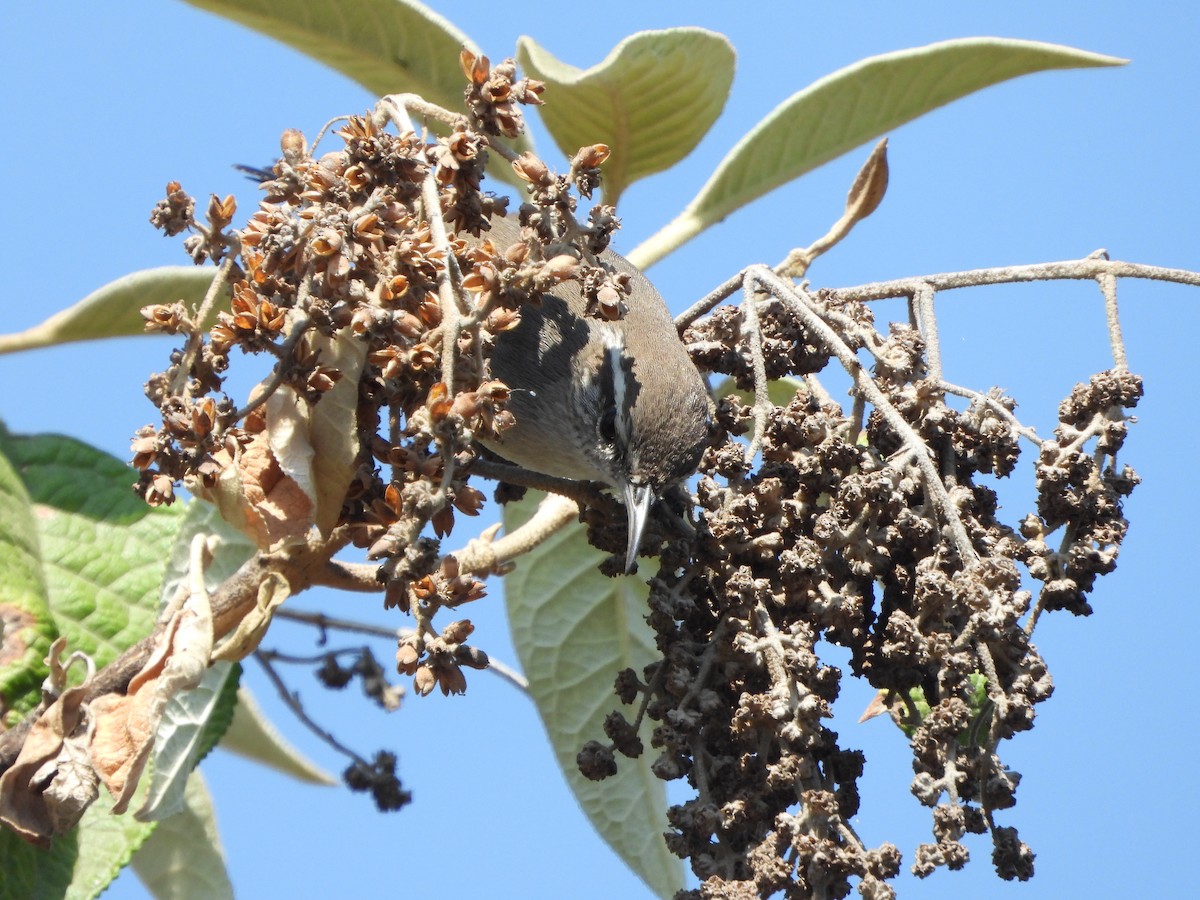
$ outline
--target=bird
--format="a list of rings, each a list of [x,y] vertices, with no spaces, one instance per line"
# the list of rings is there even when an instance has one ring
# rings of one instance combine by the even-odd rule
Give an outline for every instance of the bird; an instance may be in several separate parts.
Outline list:
[[[624,317],[611,322],[584,315],[585,301],[577,281],[566,281],[541,297],[540,305],[523,305],[518,325],[497,335],[490,359],[491,374],[510,388],[508,407],[516,422],[499,437],[484,442],[494,453],[528,470],[565,479],[595,481],[611,487],[625,505],[628,527],[625,572],[632,572],[651,508],[664,491],[695,473],[709,435],[710,403],[707,383],[690,359],[664,299],[646,277],[623,257],[608,249],[599,258],[617,272],[631,276]],[[496,217],[485,237],[502,251],[520,239],[520,229],[512,219]]]

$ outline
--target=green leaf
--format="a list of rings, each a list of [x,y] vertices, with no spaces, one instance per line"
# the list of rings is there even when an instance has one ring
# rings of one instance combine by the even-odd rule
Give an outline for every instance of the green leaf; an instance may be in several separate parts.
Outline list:
[[[401,92],[418,94],[426,100],[457,113],[464,112],[464,94],[467,84],[459,59],[462,47],[481,53],[475,42],[442,16],[414,0],[365,3],[334,3],[312,0],[186,0],[191,4],[249,27],[323,63],[363,86],[374,97]],[[512,183],[520,183],[506,161],[494,155],[494,175]],[[512,144],[518,151],[533,146],[524,135]]]
[[[514,641],[533,697],[564,774],[580,804],[602,837],[659,896],[669,897],[682,886],[682,863],[667,850],[661,834],[667,829],[665,785],[650,772],[651,751],[636,760],[619,757],[619,773],[599,783],[582,777],[576,765],[576,755],[587,740],[606,740],[601,723],[607,713],[621,705],[612,691],[617,672],[631,666],[639,673],[656,658],[653,637],[644,620],[648,592],[645,584],[633,577],[606,578],[595,568],[605,555],[588,544],[582,526],[571,525],[519,560],[516,569],[505,578],[506,602]],[[504,516],[506,529],[512,531],[531,515],[541,495],[531,491],[523,502],[506,504]],[[649,752],[649,722],[643,726],[642,738]]]
[[[708,181],[680,215],[628,255],[634,265],[645,268],[739,208],[787,182],[900,125],[963,96],[1008,79],[1043,70],[1122,65],[1126,60],[1048,43],[985,37],[957,39],[870,57],[823,78],[783,102],[747,134],[726,156]]]
[[[339,780],[308,759],[282,736],[266,716],[250,691],[243,686],[238,693],[238,701],[231,724],[221,740],[220,746],[224,749],[242,756],[306,783],[335,786]]]
[[[217,270],[211,267],[167,266],[132,273],[107,284],[74,305],[55,314],[38,325],[19,333],[0,335],[0,354],[84,340],[145,334],[145,320],[140,313],[141,307],[152,304],[167,304],[182,300],[189,309],[197,309],[211,285]]]
[[[196,771],[188,778],[183,811],[163,821],[133,857],[132,867],[149,892],[159,900],[220,900],[233,897],[232,887],[225,868],[225,859],[217,830],[212,800],[200,773]]]
[[[64,897],[69,886],[78,852],[77,832],[73,831],[59,838],[47,849],[38,848],[25,841],[9,828],[0,826],[0,900],[50,900]]]
[[[804,384],[801,380],[790,377],[768,380],[767,391],[769,401],[776,406],[785,407],[795,398],[797,392],[803,388]],[[724,378],[714,390],[714,395],[717,399],[732,394],[737,395],[742,403],[752,406],[755,401],[754,392],[750,390],[743,390],[737,387],[734,378]]]
[[[41,849],[28,844],[7,828],[0,829],[0,900],[91,900],[103,892],[155,828],[155,823],[141,823],[128,816],[111,815],[113,800],[107,792],[102,789],[97,799],[85,812],[78,826],[66,835],[56,838],[49,848]]]
[[[620,42],[601,63],[585,71],[560,61],[527,35],[518,40],[518,59],[525,72],[547,84],[541,116],[560,150],[570,158],[581,147],[604,142],[612,152],[603,167],[604,201],[615,206],[626,188],[634,181],[671,167],[693,150],[723,109],[732,82],[736,54],[727,37],[695,26],[640,32]]]
[[[67,637],[69,649],[84,651],[102,668],[152,630],[168,552],[183,515],[177,507],[151,508],[131,491],[137,473],[116,458],[73,439],[55,435],[20,436],[0,435],[0,451],[8,455],[35,503],[35,521],[44,559],[53,563],[43,568],[50,608],[59,632]]]
[[[78,845],[78,855],[74,862],[71,883],[65,894],[47,896],[64,896],[69,900],[90,900],[100,895],[130,861],[137,850],[156,828],[158,823],[142,823],[128,815],[112,815],[113,800],[109,793],[102,788],[97,800],[88,808],[79,824],[69,837],[74,837]],[[144,796],[146,783],[142,783],[135,796]],[[57,837],[54,845],[55,849],[62,839]]]
[[[48,590],[43,577],[41,550],[30,497],[16,470],[4,453],[0,443],[0,710],[7,725],[14,724],[39,703],[41,683],[49,672],[44,661],[57,632],[49,607]],[[0,430],[0,438],[7,433]]]

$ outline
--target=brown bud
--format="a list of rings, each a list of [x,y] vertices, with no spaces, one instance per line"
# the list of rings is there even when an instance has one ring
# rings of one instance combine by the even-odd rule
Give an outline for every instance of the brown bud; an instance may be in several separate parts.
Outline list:
[[[469,620],[457,620],[446,625],[443,629],[441,635],[446,642],[452,644],[461,644],[474,632],[474,624]]]
[[[438,680],[435,675],[433,669],[428,665],[423,664],[418,667],[415,673],[413,683],[414,689],[419,696],[428,696],[432,691]]]
[[[420,655],[418,649],[412,641],[405,640],[399,643],[396,655],[397,670],[400,675],[412,675],[417,671]]]
[[[548,183],[550,179],[549,168],[531,152],[526,151],[513,161],[512,166],[517,175],[524,180],[537,185],[542,185]]]

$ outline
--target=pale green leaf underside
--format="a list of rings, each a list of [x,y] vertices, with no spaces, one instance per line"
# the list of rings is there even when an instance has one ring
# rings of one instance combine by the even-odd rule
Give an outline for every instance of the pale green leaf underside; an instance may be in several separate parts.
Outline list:
[[[796,394],[804,385],[801,380],[790,377],[769,380],[767,386],[768,401],[777,407],[785,407],[794,399]],[[725,378],[714,389],[714,396],[718,399],[731,394],[737,395],[741,402],[752,406],[755,401],[754,391],[738,389],[733,378]]]
[[[365,88],[374,98],[395,93],[414,93],[457,114],[465,112],[463,101],[467,82],[458,58],[463,47],[482,52],[468,36],[436,12],[413,0],[377,0],[352,3],[318,2],[311,0],[187,0],[190,4],[230,19],[279,41],[345,75]],[[516,179],[507,162],[495,157],[493,173],[513,183]],[[518,149],[533,146],[524,136],[514,144]]]
[[[71,883],[65,894],[66,900],[90,900],[100,895],[130,861],[138,849],[157,827],[157,823],[140,823],[131,815],[112,815],[113,799],[102,786],[97,799],[87,810],[74,831],[78,844],[78,855],[74,861]],[[134,795],[133,806],[139,805],[145,794],[146,784],[144,779]]]
[[[824,77],[783,102],[756,126],[726,155],[706,184],[677,218],[628,255],[631,262],[643,269],[736,210],[781,185],[925,113],[990,85],[1037,71],[1121,65],[1126,60],[1048,43],[986,37],[951,40],[867,58]]]
[[[206,727],[222,700],[226,681],[233,675],[234,664],[218,660],[206,670],[199,685],[173,696],[167,705],[155,733],[154,766],[145,802],[135,815],[143,821],[163,821],[179,813],[184,807],[192,775],[201,757],[206,751]]]
[[[519,560],[517,568],[505,578],[506,602],[515,645],[533,697],[564,774],[583,809],[601,835],[638,875],[660,896],[669,897],[682,885],[681,862],[667,851],[661,834],[667,829],[665,785],[648,770],[655,755],[649,744],[649,726],[642,730],[647,752],[638,761],[619,757],[619,774],[601,782],[585,780],[576,767],[576,755],[587,740],[606,740],[601,725],[606,714],[621,705],[612,691],[616,672],[631,666],[638,672],[655,658],[653,637],[645,623],[647,589],[644,583],[633,577],[606,578],[595,568],[605,555],[588,545],[583,527],[574,523]],[[510,531],[531,514],[541,496],[532,491],[521,504],[509,503],[505,509],[505,526]]]
[[[187,782],[182,811],[160,823],[154,832],[133,857],[132,867],[148,890],[158,900],[222,900],[233,897],[232,886],[226,873],[224,855],[218,836],[212,800],[199,771],[193,771]]]
[[[525,73],[546,83],[541,117],[560,150],[570,157],[582,146],[603,143],[609,145],[612,154],[602,167],[605,202],[615,205],[626,188],[634,181],[672,166],[692,151],[722,111],[732,82],[736,54],[727,37],[701,28],[683,27],[638,33],[620,42],[602,62],[584,71],[563,62],[525,35],[518,40],[518,59]]]
[[[230,726],[221,739],[220,747],[304,782],[329,786],[338,783],[337,779],[310,760],[284,738],[266,716],[250,691],[243,685],[238,692],[238,703]]]
[[[145,334],[145,320],[140,313],[141,307],[152,304],[169,304],[182,300],[190,310],[198,308],[213,280],[217,270],[210,267],[182,266],[168,266],[134,272],[108,283],[74,305],[55,314],[36,326],[19,333],[0,335],[0,354],[84,340]]]

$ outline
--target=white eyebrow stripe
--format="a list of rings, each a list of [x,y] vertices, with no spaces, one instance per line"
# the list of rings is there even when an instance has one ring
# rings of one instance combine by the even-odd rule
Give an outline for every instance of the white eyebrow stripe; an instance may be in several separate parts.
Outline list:
[[[626,452],[631,447],[631,419],[626,402],[628,389],[626,368],[624,364],[626,356],[623,336],[617,328],[605,327],[601,329],[606,354],[613,380],[613,395],[616,414],[614,420],[620,445]]]

